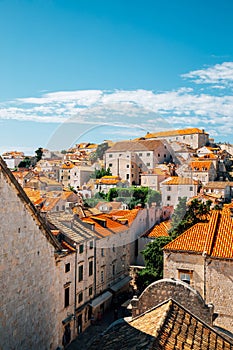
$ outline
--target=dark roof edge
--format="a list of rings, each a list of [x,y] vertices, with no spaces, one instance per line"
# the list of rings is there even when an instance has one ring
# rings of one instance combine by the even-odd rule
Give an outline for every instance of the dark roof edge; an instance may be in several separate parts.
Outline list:
[[[26,207],[27,209],[36,221],[40,229],[44,234],[50,243],[57,249],[61,250],[63,248],[62,247],[55,237],[53,236],[51,232],[46,225],[45,221],[44,220],[36,209],[32,202],[30,200],[21,186],[15,178],[14,176],[8,168],[1,156],[0,157],[0,167],[2,170],[4,176],[7,177],[10,182],[15,188],[18,193],[18,196]]]

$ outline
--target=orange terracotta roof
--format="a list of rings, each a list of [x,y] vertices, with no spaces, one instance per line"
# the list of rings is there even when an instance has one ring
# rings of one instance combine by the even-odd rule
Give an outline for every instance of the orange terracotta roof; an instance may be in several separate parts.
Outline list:
[[[145,138],[160,137],[184,135],[199,134],[208,134],[200,129],[196,128],[186,128],[188,129],[173,130],[165,131],[154,133],[149,133],[145,135]]]
[[[105,184],[107,185],[116,184],[120,182],[121,182],[121,178],[118,176],[104,176],[100,179],[96,179],[96,184]]]
[[[233,259],[233,220],[231,216],[231,210],[233,210],[232,206],[225,206],[221,212],[216,210],[212,211],[210,219],[208,223],[200,223],[195,225],[186,231],[172,242],[165,246],[164,250],[181,251],[187,251],[191,252],[200,253],[206,252],[208,256],[219,258]]]
[[[190,163],[190,167],[191,167],[193,171],[207,171],[202,169],[206,168],[208,171],[213,163],[211,162],[213,161],[193,161]]]
[[[103,237],[111,235],[113,232],[117,233],[122,232],[128,229],[128,228],[132,223],[136,217],[138,213],[139,209],[132,209],[134,210],[115,211],[110,214],[103,214],[103,213],[86,218],[84,217],[83,216],[82,221],[90,224],[95,224],[95,231],[103,236]],[[125,220],[118,220],[118,218],[123,219]],[[127,221],[128,225],[126,226],[125,224]],[[102,227],[105,226],[106,224],[106,227]]]
[[[149,151],[153,151],[160,146],[163,146],[162,141],[158,140],[129,140],[125,141],[121,141],[117,142],[110,148],[106,151],[106,153],[119,152],[128,152],[126,151],[132,152]]]
[[[35,205],[41,203],[41,199],[43,202],[41,191],[37,190],[34,190],[30,188],[24,188],[25,193],[26,193],[29,198],[33,203]]]
[[[174,177],[170,177],[162,182],[164,183],[162,184],[169,185],[198,185],[198,181],[194,180],[190,178],[186,178],[177,176],[172,176]]]
[[[63,169],[72,169],[74,166],[74,164],[70,162],[68,162],[64,163],[61,167]]]
[[[153,238],[164,237],[164,236],[167,237],[169,236],[168,231],[171,227],[171,221],[165,221],[158,224],[156,224],[153,228],[148,231],[146,232],[148,233],[143,234],[143,237]]]
[[[42,211],[46,211],[46,212],[50,211],[55,207],[58,202],[59,202],[60,198],[46,198],[45,204],[44,202],[42,209],[40,210]]]

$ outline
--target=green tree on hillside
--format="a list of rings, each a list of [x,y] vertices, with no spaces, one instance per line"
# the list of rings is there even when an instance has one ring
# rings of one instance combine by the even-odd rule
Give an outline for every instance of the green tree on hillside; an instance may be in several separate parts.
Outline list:
[[[169,236],[170,237],[159,237],[147,245],[146,247],[142,252],[145,262],[145,268],[138,272],[136,280],[136,284],[139,291],[142,292],[148,285],[157,280],[163,278],[163,247],[173,239]]]

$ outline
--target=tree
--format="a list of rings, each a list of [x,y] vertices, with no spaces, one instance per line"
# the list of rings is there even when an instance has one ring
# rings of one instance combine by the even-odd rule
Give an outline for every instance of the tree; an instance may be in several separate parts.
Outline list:
[[[137,287],[140,292],[144,290],[147,286],[153,282],[162,278],[163,276],[163,247],[173,239],[170,237],[158,237],[146,246],[146,248],[141,252],[144,258],[145,262],[145,269],[139,271],[136,279],[136,283]]]
[[[112,174],[110,168],[108,167],[106,171],[104,168],[99,169],[101,170],[95,169],[95,170],[93,174],[92,173],[91,178],[98,179],[102,178],[104,176],[112,176]]]
[[[140,204],[143,208],[147,202],[150,206],[154,201],[157,205],[159,205],[161,200],[161,196],[159,192],[153,190],[147,187],[132,187],[134,186],[127,188],[113,188],[109,190],[107,198],[108,201],[112,201],[114,197],[116,201],[127,203],[126,204],[128,205],[129,209],[133,209],[136,205]]]
[[[31,165],[31,159],[29,157],[25,157],[24,160],[21,161],[18,166],[20,168],[29,168]]]
[[[150,188],[149,187],[148,192],[146,199],[146,201],[150,207],[152,203],[156,203],[157,206],[159,206],[161,202],[161,196],[160,192],[153,190]]]
[[[41,160],[43,153],[43,149],[44,148],[40,147],[35,151],[36,155],[36,161],[39,162],[37,161]]]
[[[172,220],[171,229],[169,230],[169,234],[173,239],[180,235],[186,230],[191,227],[195,224],[201,222],[206,222],[209,216],[211,201],[208,201],[205,203],[195,198],[189,205],[186,205],[186,197],[180,198],[180,200],[172,216]]]

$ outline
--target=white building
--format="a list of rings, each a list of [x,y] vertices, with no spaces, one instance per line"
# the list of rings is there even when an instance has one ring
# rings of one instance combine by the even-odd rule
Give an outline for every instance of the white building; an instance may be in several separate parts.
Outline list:
[[[209,134],[204,131],[197,128],[188,128],[186,129],[174,130],[158,132],[156,133],[147,133],[145,136],[146,139],[166,140],[169,142],[177,141],[188,145],[194,149],[196,149],[206,145],[206,144],[209,140]]]
[[[168,163],[172,160],[172,155],[169,149],[170,148],[166,141],[163,142],[159,140],[135,140],[133,141],[126,141],[116,142],[111,148],[106,151],[105,156],[105,165],[106,169],[110,168],[112,175],[116,176],[120,176],[122,180],[127,180],[131,184],[139,185],[141,182],[141,174],[144,172],[154,168],[157,164]]]
[[[198,185],[198,181],[194,180],[190,178],[174,177],[170,177],[162,182],[160,185],[161,189],[162,201],[162,205],[165,206],[171,206],[175,207],[178,203],[180,198],[185,197],[187,197],[187,200],[192,197],[197,195]]]

